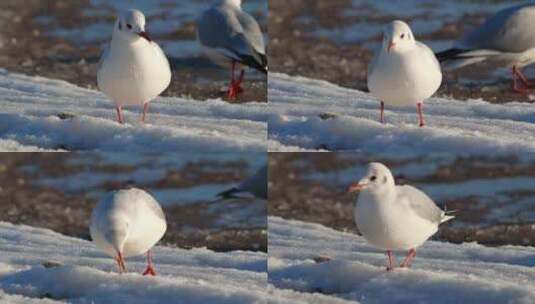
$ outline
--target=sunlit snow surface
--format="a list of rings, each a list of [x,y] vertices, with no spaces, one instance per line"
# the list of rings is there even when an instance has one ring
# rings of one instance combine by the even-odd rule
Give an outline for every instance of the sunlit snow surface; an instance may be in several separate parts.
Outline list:
[[[187,250],[163,247],[158,247],[153,251],[158,277],[143,277],[140,273],[144,270],[146,263],[143,257],[127,258],[128,274],[117,274],[114,260],[104,255],[90,242],[64,236],[48,230],[0,222],[0,302],[7,303],[105,303],[264,303],[267,295],[266,253],[237,251],[224,253],[218,253],[202,248]],[[56,262],[63,265],[58,267],[46,268],[41,265],[47,262]]]
[[[76,150],[132,151],[136,152],[147,151],[169,152],[186,151],[220,152],[225,151],[266,151],[266,103],[256,102],[244,104],[232,104],[219,100],[209,100],[201,102],[182,98],[158,98],[151,102],[147,125],[139,123],[140,109],[126,108],[124,112],[127,124],[121,125],[116,122],[114,105],[100,92],[79,87],[63,81],[13,74],[0,69],[0,151]],[[57,116],[62,113],[73,114],[75,118],[61,119]]]
[[[333,230],[317,224],[286,220],[272,216],[268,220],[269,230],[269,283],[272,288],[292,290],[294,297],[308,303],[506,303],[531,303],[535,297],[535,248],[508,246],[493,248],[470,243],[460,245],[431,241],[426,242],[418,251],[411,269],[400,269],[390,272],[385,271],[386,259],[385,254],[371,247],[359,236]],[[331,261],[319,263],[313,260],[321,256],[329,256]],[[399,263],[404,253],[396,253]]]
[[[373,153],[382,156],[403,156],[436,152],[449,152],[458,155],[489,155],[515,153],[535,152],[535,107],[527,103],[518,103],[492,104],[482,100],[460,101],[442,98],[431,98],[424,103],[424,113],[427,124],[424,128],[419,128],[416,108],[398,108],[386,107],[385,112],[386,125],[379,123],[379,101],[368,93],[340,87],[327,82],[275,73],[269,75],[269,151],[280,151],[348,150]]]

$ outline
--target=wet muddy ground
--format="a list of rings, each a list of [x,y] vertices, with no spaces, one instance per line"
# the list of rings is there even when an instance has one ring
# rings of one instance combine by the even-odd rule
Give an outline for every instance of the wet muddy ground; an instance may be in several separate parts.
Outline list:
[[[168,224],[168,230],[161,243],[170,246],[177,246],[182,248],[205,247],[218,251],[242,250],[267,251],[266,219],[266,203],[252,198],[214,202],[218,184],[223,189],[246,178],[255,170],[247,159],[227,159],[208,156],[185,160],[183,164],[176,164],[175,160],[155,155],[128,157],[128,155],[111,154],[101,155],[84,153],[3,153],[0,157],[0,221],[46,228],[68,235],[89,240],[89,224],[91,211],[101,198],[109,191],[135,186],[150,191],[163,206]],[[173,155],[178,159],[189,156]]]
[[[2,0],[0,4],[0,67],[15,72],[65,80],[84,87],[96,89],[96,70],[102,47],[110,40],[112,26],[117,8],[135,7],[144,11],[147,16],[147,31],[152,34],[152,38],[164,48],[172,66],[173,74],[171,85],[162,95],[183,97],[204,100],[212,98],[226,98],[226,90],[228,86],[230,71],[215,65],[202,55],[196,43],[195,18],[202,10],[210,5],[211,1],[202,1],[169,3],[169,1],[115,1],[111,4],[98,0],[24,0]],[[266,76],[255,71],[247,70],[244,86],[245,91],[235,102],[266,101]],[[266,32],[265,19],[267,6],[264,0],[253,0],[251,13],[258,19]]]
[[[270,35],[269,53],[270,63],[270,71],[326,80],[347,87],[367,91],[366,79],[367,65],[373,56],[373,51],[381,41],[381,30],[384,24],[399,18],[409,23],[417,39],[429,45],[435,51],[445,50],[466,31],[483,22],[486,17],[499,9],[527,1],[468,1],[464,0],[448,1],[429,0],[411,1],[325,0],[270,0],[268,23]],[[533,102],[535,98],[535,89],[527,94],[516,94],[511,89],[511,76],[507,69],[496,70],[484,63],[470,66],[454,71],[445,71],[443,84],[436,96],[449,97],[463,100],[480,98],[495,103],[503,103],[511,101]],[[526,69],[527,76],[535,79],[535,67]]]
[[[514,157],[486,158],[454,157],[447,155],[398,160],[378,160],[371,157],[349,153],[271,153],[269,161],[269,195],[268,214],[287,218],[319,223],[339,230],[358,232],[353,216],[354,206],[359,194],[347,194],[347,186],[361,178],[366,165],[370,161],[381,161],[391,168],[403,168],[400,173],[394,173],[397,184],[410,184],[424,190],[428,189],[428,194],[442,209],[455,210],[455,219],[440,226],[439,231],[433,238],[456,243],[476,241],[488,245],[535,245],[535,191],[531,185],[535,176],[535,161],[525,161]],[[476,190],[483,194],[463,193],[463,182],[468,184],[478,180],[484,182],[472,184],[478,187],[486,187],[486,190]],[[451,187],[451,192],[438,196],[432,192],[449,184],[460,185]],[[504,190],[494,192],[493,187],[499,187],[501,179],[511,180]],[[528,178],[529,182],[520,187],[523,178]]]

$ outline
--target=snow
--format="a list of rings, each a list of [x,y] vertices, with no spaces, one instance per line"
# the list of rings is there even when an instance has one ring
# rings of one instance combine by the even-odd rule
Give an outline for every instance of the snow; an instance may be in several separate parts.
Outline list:
[[[516,153],[521,154],[535,151],[535,109],[531,104],[516,102],[501,104],[492,104],[482,100],[461,101],[444,98],[431,98],[424,103],[424,113],[427,124],[424,128],[418,127],[416,108],[385,108],[386,126],[379,123],[379,101],[368,93],[340,87],[324,81],[270,72],[268,93],[269,103],[269,138],[268,143],[270,151],[282,151],[303,150],[314,151],[327,149],[332,150],[350,150],[373,154],[379,156],[408,156],[423,155],[435,152],[453,151],[459,155],[490,155]],[[325,115],[322,119],[319,114],[334,114],[334,118]]]
[[[59,303],[65,301],[72,303],[168,303],[180,301],[182,303],[264,303],[268,293],[266,286],[266,253],[237,251],[224,253],[218,253],[202,248],[187,250],[159,246],[154,249],[154,256],[158,277],[144,277],[140,274],[146,265],[143,257],[127,258],[128,274],[117,274],[114,260],[104,255],[90,242],[61,235],[49,230],[0,222],[0,303]],[[46,262],[59,262],[62,266],[47,268],[41,265]]]
[[[292,291],[292,297],[307,303],[416,303],[531,303],[535,295],[535,248],[513,246],[487,247],[474,243],[455,244],[432,241],[426,242],[420,249],[411,269],[398,269],[392,272],[385,272],[386,259],[385,254],[371,247],[359,236],[334,230],[317,224],[288,220],[276,217],[269,217],[269,256],[268,260],[269,282],[272,290],[281,289]],[[318,263],[313,260],[320,256],[330,256],[332,261]],[[399,261],[404,253],[398,252],[397,257]]]
[[[194,150],[211,152],[232,151],[265,151],[267,126],[266,121],[266,103],[256,102],[244,104],[230,104],[219,99],[215,100],[200,101],[173,97],[160,97],[152,102],[147,125],[142,125],[138,122],[141,109],[125,108],[126,125],[121,125],[116,122],[114,106],[101,92],[79,87],[66,82],[39,77],[33,77],[11,73],[0,69],[0,151],[75,150],[135,151],[144,152],[156,151],[163,152],[190,151]],[[62,113],[76,114],[74,118],[62,120],[57,116]]]

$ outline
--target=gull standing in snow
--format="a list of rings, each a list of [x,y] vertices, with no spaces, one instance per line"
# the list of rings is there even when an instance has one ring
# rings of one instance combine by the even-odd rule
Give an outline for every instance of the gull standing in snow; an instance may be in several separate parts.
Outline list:
[[[358,182],[351,185],[347,191],[352,192],[360,191],[355,210],[355,220],[359,230],[365,239],[373,246],[387,251],[388,259],[388,265],[387,270],[393,270],[394,266],[392,250],[408,250],[408,255],[399,267],[409,267],[416,254],[415,248],[419,247],[430,237],[437,232],[439,224],[454,218],[437,207],[433,201],[423,192],[416,188],[408,185],[400,186],[395,185],[393,175],[387,167],[380,163],[369,163],[367,175]]]
[[[218,194],[222,199],[239,198],[236,194],[245,193],[249,193],[258,198],[263,199],[267,199],[267,166],[264,166],[251,177],[242,182],[241,184],[236,187],[230,189],[222,192]]]
[[[118,122],[123,124],[122,105],[136,105],[143,106],[142,122],[144,123],[150,101],[159,95],[169,86],[171,79],[171,70],[167,58],[162,50],[149,36],[145,30],[145,16],[139,10],[131,9],[120,14],[115,24],[110,45],[105,48],[99,63],[97,75],[98,88],[116,104]]]
[[[504,9],[487,19],[484,23],[467,34],[460,40],[456,42],[453,48],[437,54],[438,59],[445,63],[445,67],[453,69],[487,60],[495,65],[508,67],[512,68],[513,90],[519,93],[524,93],[533,86],[521,72],[522,68],[535,62],[535,4],[527,4]]]
[[[424,126],[422,107],[423,101],[433,95],[439,89],[442,79],[442,75],[439,63],[431,49],[424,44],[416,41],[409,26],[402,21],[394,21],[386,26],[381,47],[368,67],[368,77],[367,82],[370,92],[381,100],[380,107],[380,122],[384,123],[384,104],[395,106],[405,106],[416,105],[419,117],[419,126]]]
[[[108,194],[96,207],[92,213],[90,228],[90,233],[93,241],[100,250],[115,258],[121,273],[126,272],[125,258],[131,256],[135,256],[147,253],[147,268],[143,275],[156,275],[152,262],[151,248],[163,237],[167,228],[165,216],[162,209],[158,203],[151,195],[144,191],[136,188],[132,188],[127,190],[122,190]]]
[[[235,100],[238,94],[243,91],[241,84],[244,78],[244,67],[249,66],[267,75],[267,61],[263,36],[260,27],[255,19],[250,15],[242,10],[241,5],[242,0],[218,0],[216,4],[207,10],[200,16],[197,26],[197,36],[203,50],[208,57],[216,63],[224,67],[230,67],[231,71],[231,80],[228,92],[228,99]],[[238,66],[241,70],[240,75],[236,80],[235,71]]]

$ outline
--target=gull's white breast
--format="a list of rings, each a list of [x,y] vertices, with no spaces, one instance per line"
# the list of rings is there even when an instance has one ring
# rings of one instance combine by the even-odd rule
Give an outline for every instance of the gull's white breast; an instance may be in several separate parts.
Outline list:
[[[372,94],[383,101],[388,105],[399,106],[408,106],[417,104],[432,96],[439,89],[442,79],[442,75],[439,64],[431,51],[424,45],[417,42],[415,46],[412,50],[401,53],[395,52],[387,53],[383,49],[374,62],[370,69],[368,77],[368,88]]]
[[[98,86],[109,98],[119,105],[141,105],[153,99],[163,92],[169,86],[171,79],[171,72],[169,63],[164,53],[156,43],[147,41],[143,39],[140,39],[133,43],[125,43],[113,42],[109,49],[104,55],[101,66],[97,74]]]

